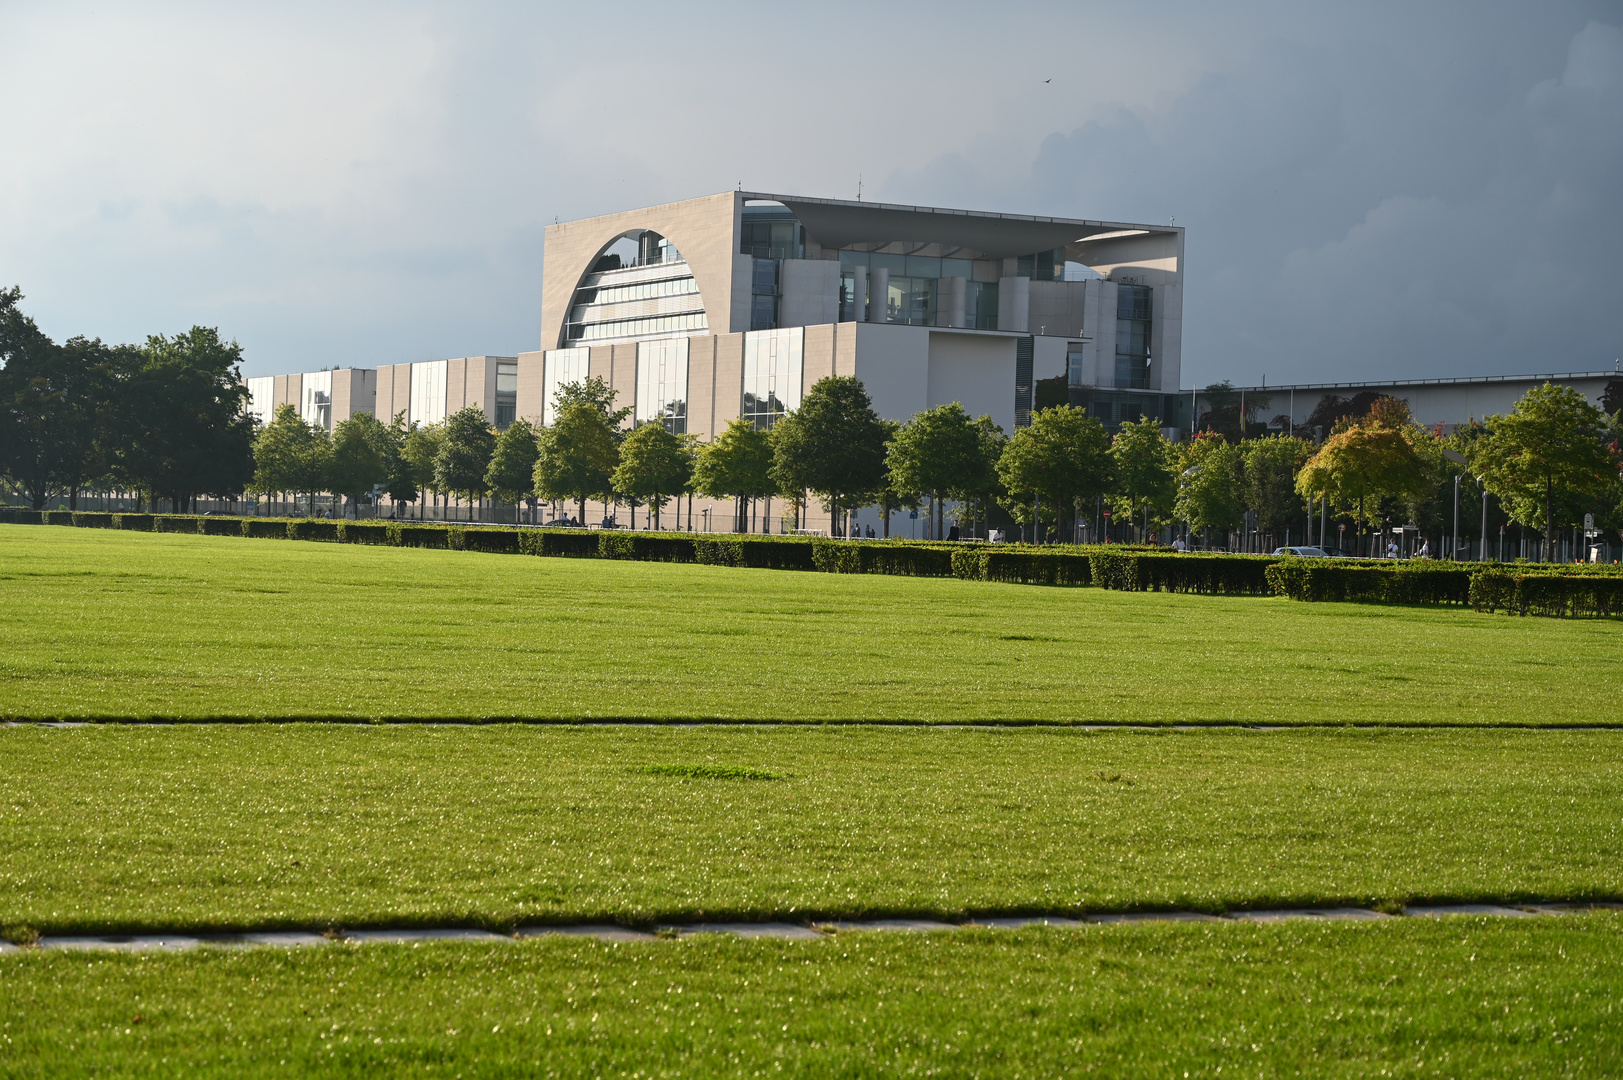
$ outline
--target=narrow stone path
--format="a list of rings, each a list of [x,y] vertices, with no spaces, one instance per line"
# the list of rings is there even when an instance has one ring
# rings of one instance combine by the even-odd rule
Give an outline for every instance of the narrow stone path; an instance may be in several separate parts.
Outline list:
[[[808,925],[783,922],[700,923],[661,926],[652,932],[607,924],[523,925],[510,935],[466,928],[354,930],[322,934],[300,931],[223,934],[176,934],[77,936],[45,936],[29,947],[0,941],[0,955],[39,950],[147,952],[152,951],[184,951],[204,947],[313,947],[339,944],[414,943],[437,941],[504,942],[552,936],[583,937],[616,942],[678,940],[700,934],[723,934],[745,939],[813,940],[850,932],[949,932],[972,928],[1010,929],[1035,925],[1072,927],[1177,921],[1211,923],[1275,923],[1300,920],[1366,922],[1400,917],[1439,918],[1466,916],[1529,918],[1605,910],[1623,911],[1623,902],[1544,902],[1513,905],[1473,904],[1410,906],[1399,917],[1367,908],[1344,907],[1234,911],[1221,916],[1188,911],[1097,913],[1077,918],[1058,916],[981,917],[960,923],[908,918],[843,921]]]

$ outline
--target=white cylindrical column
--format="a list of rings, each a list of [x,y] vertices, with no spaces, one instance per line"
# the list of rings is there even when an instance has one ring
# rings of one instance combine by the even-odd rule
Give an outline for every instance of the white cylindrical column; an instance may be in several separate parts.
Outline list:
[[[866,321],[867,316],[866,312],[868,297],[868,267],[858,265],[853,268],[853,320],[859,322]]]
[[[948,325],[952,327],[965,327],[967,323],[967,279],[962,276],[955,276],[947,279],[948,287]]]
[[[999,330],[1029,333],[1030,279],[1016,276],[999,279]]]
[[[871,269],[871,300],[868,322],[888,322],[888,280],[889,272],[887,268],[880,267]]]

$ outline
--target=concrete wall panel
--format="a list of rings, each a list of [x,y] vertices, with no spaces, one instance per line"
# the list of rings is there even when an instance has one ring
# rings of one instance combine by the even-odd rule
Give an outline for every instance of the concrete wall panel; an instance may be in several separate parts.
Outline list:
[[[538,426],[543,418],[545,386],[545,353],[541,351],[520,353],[516,359],[517,375],[516,416]]]
[[[1015,385],[1015,339],[1011,337],[976,334],[957,334],[938,331],[929,334],[928,387],[928,406],[932,407],[957,401],[973,416],[988,415],[1009,434],[1014,431]]]
[[[740,332],[719,337],[715,347],[715,369],[712,432],[721,432],[731,422],[740,417],[742,409],[744,334]]]

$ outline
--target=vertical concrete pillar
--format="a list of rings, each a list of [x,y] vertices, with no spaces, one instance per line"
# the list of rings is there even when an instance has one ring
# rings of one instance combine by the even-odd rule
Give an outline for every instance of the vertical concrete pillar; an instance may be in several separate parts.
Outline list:
[[[1030,287],[1030,278],[1016,276],[1001,278],[999,284],[999,311],[998,330],[1029,333]]]
[[[853,320],[858,322],[865,321],[867,317],[866,310],[868,295],[868,268],[864,266],[855,266],[853,270]]]
[[[871,275],[872,291],[868,322],[888,322],[888,268],[873,268]]]
[[[946,279],[947,289],[948,326],[963,328],[967,323],[967,279],[961,275]]]

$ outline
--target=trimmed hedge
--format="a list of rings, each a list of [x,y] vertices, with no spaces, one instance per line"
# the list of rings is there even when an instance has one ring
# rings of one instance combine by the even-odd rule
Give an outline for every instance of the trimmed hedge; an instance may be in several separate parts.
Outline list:
[[[113,513],[114,528],[133,531],[153,531],[154,515],[142,513]]]
[[[152,520],[151,530],[155,532],[168,533],[188,533],[195,534],[200,532],[197,518],[189,515],[155,515]]]
[[[389,530],[389,521],[348,521],[341,520],[337,523],[340,542],[371,545],[392,545]]]
[[[460,550],[490,553],[509,554],[520,554],[520,530],[510,528],[466,527],[461,529]]]
[[[520,531],[518,540],[520,553],[548,557],[598,557],[601,552],[597,534],[583,530],[577,530],[532,528]]]
[[[243,535],[250,538],[262,538],[285,539],[289,537],[287,521],[283,519],[267,518],[245,518],[242,523]]]
[[[1489,612],[1503,610],[1510,614],[1564,617],[1609,617],[1623,614],[1623,577],[1614,573],[1569,573],[1483,568],[1470,576],[1469,600],[1475,610]]]
[[[604,531],[598,534],[600,556],[609,559],[690,563],[695,561],[695,545],[691,536],[684,534],[647,533]]]
[[[1271,591],[1266,569],[1278,561],[1276,557],[1232,554],[1183,554],[1147,551],[1127,551],[1097,548],[1089,552],[1092,582],[1104,588],[1127,591],[1162,591],[1219,595],[1268,595]]]
[[[813,559],[813,542],[799,539],[785,539],[739,534],[721,534],[709,536],[693,536],[695,561],[707,565],[771,569],[817,570]]]
[[[334,542],[341,540],[339,521],[332,519],[290,519],[286,524],[287,539]]]
[[[1472,573],[1471,566],[1429,562],[1407,562],[1399,564],[1355,563],[1306,558],[1283,558],[1267,568],[1266,576],[1275,594],[1310,602],[1349,602],[1415,604],[1463,604],[1468,603]]]
[[[953,576],[953,549],[939,545],[876,540],[869,542],[850,540],[814,539],[811,545],[812,566],[823,572],[945,577]]]
[[[951,553],[952,570],[958,577],[968,580],[1065,586],[1084,586],[1092,583],[1092,564],[1088,555],[1074,550],[1047,551],[1039,548],[1007,548],[988,545],[959,549]]]
[[[55,511],[40,511],[40,523],[50,525],[73,526],[73,511],[57,510]]]
[[[77,512],[72,515],[72,525],[76,527],[93,528],[112,528],[116,527],[113,514],[108,512]]]
[[[0,508],[0,523],[9,524],[42,524],[42,512],[25,508],[11,507]]]
[[[450,546],[449,527],[443,525],[409,524],[398,522],[390,522],[388,528],[391,541],[395,546],[446,549]]]
[[[240,537],[244,535],[244,519],[235,517],[206,516],[198,519],[199,530],[202,534],[220,536],[235,536]]]

